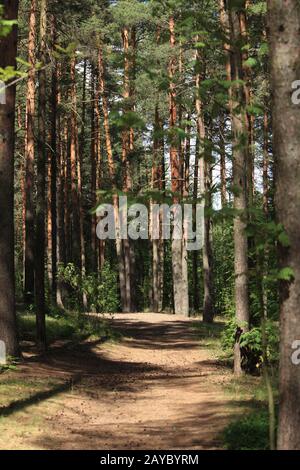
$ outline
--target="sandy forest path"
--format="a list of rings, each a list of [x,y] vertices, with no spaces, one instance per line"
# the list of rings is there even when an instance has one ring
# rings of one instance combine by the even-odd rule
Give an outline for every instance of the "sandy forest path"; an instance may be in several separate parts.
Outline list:
[[[224,390],[223,384],[230,380],[230,372],[216,363],[210,350],[200,344],[190,319],[171,315],[159,314],[117,314],[113,319],[114,328],[120,329],[125,336],[120,343],[90,343],[71,348],[54,348],[44,361],[34,358],[26,360],[17,375],[22,374],[24,381],[37,382],[47,378],[50,384],[47,391],[37,392],[34,396],[16,401],[4,410],[0,408],[1,449],[152,449],[212,449],[221,448],[220,433],[233,411],[229,404],[232,399]]]

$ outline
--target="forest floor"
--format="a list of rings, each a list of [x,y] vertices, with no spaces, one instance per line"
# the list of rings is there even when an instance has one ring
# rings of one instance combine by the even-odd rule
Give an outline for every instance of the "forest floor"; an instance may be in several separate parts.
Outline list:
[[[209,337],[200,339],[193,320],[172,315],[143,313],[139,314],[116,314],[113,319],[113,327],[122,332],[121,342],[86,341],[76,345],[57,341],[44,358],[34,354],[30,346],[25,345],[24,360],[15,370],[8,371],[0,375],[0,449],[106,449],[110,450],[125,449],[222,449],[220,433],[228,422],[241,412],[241,406],[234,394],[226,393],[226,387],[232,379],[232,371],[216,359],[216,355]]]

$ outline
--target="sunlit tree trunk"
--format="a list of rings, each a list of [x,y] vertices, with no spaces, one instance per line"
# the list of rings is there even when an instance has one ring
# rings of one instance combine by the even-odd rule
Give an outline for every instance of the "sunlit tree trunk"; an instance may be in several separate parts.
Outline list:
[[[96,98],[99,102],[99,95],[97,99],[95,91],[95,79],[96,73],[95,68],[93,65],[91,68],[91,146],[90,150],[91,172],[91,185],[90,189],[91,193],[91,199],[92,207],[95,207],[96,203],[96,175],[97,167],[96,163],[97,151],[97,137],[96,114]],[[96,215],[92,213],[91,218],[91,262],[92,270],[95,272],[97,268],[97,255],[96,232]]]
[[[173,55],[170,60],[169,67],[169,76],[170,80],[169,97],[170,106],[169,111],[170,149],[171,179],[171,188],[173,195],[173,201],[178,207],[181,200],[183,187],[182,180],[182,162],[180,159],[180,153],[178,149],[178,140],[175,129],[177,122],[177,105],[176,101],[177,96],[176,92],[175,75],[177,66],[176,65],[175,51],[173,51]],[[187,275],[185,269],[187,262],[187,253],[185,243],[185,229],[183,226],[183,235],[182,239],[177,239],[172,235],[172,261],[173,283],[174,307],[175,314],[189,316],[189,301]],[[175,25],[174,18],[170,17],[169,22],[170,44],[171,50],[174,50],[176,44],[175,35]],[[176,217],[175,211],[174,216]]]
[[[113,200],[116,236],[116,249],[118,262],[120,291],[122,312],[127,310],[125,267],[122,242],[120,236],[120,231],[119,210],[118,197],[116,192],[117,188],[116,179],[116,170],[113,155],[111,136],[109,118],[109,113],[108,102],[105,83],[105,71],[102,48],[100,47],[98,52],[99,64],[99,71],[100,89],[102,101],[102,107],[104,123],[105,139],[106,149],[108,161],[108,166],[110,178],[112,182],[114,194],[113,195]]]
[[[134,144],[134,133],[132,127],[129,127],[126,121],[127,115],[128,112],[132,111],[133,101],[132,77],[134,64],[133,61],[134,49],[133,47],[135,43],[134,32],[125,26],[122,32],[122,37],[124,56],[124,73],[123,98],[124,128],[122,132],[122,158],[123,180],[123,191],[126,193],[132,191],[133,187],[132,175],[130,161],[132,155]],[[125,266],[126,298],[126,311],[135,311],[135,256],[134,249],[129,238],[122,240]]]
[[[280,318],[281,322],[280,359],[280,395],[278,439],[278,450],[300,450],[300,376],[297,349],[299,350],[300,328],[300,237],[300,194],[299,190],[300,172],[300,137],[298,124],[300,120],[300,106],[293,103],[291,93],[293,81],[299,80],[300,46],[300,3],[296,0],[290,0],[282,1],[268,0],[268,14],[269,36],[271,55],[271,78],[273,93],[273,114],[272,119],[274,135],[274,147],[276,174],[275,184],[276,188],[275,200],[278,222],[282,224],[289,240],[289,244],[284,246],[280,245],[280,268],[290,268],[292,272],[289,280],[281,281],[280,288]]]
[[[204,223],[203,246],[203,268],[204,288],[203,311],[203,321],[212,323],[214,314],[213,289],[212,266],[211,228],[211,219],[209,213],[211,209],[211,180],[212,176],[211,171],[211,150],[207,148],[206,139],[206,132],[203,111],[203,105],[200,94],[201,76],[201,59],[199,49],[196,52],[196,74],[195,78],[196,92],[196,97],[197,129],[199,145],[199,149],[197,157],[198,161],[198,193],[201,198],[201,203],[204,207]]]
[[[78,154],[77,137],[78,133],[77,116],[76,78],[76,58],[74,53],[71,59],[70,69],[71,87],[70,91],[71,95],[71,107],[72,105],[70,121],[70,154],[71,176],[71,189],[72,211],[72,237],[73,261],[77,267],[81,270],[81,252],[80,227],[80,217],[78,179]]]
[[[57,236],[58,234],[57,243],[58,247],[57,252],[57,259],[58,265],[65,266],[66,264],[66,244],[65,231],[64,208],[65,171],[64,173],[65,157],[64,147],[63,126],[63,122],[60,108],[62,99],[61,88],[61,64],[58,60],[56,69],[57,77],[57,104],[58,108],[57,121],[58,145],[57,144],[58,151],[57,166],[58,164],[57,197]],[[63,292],[63,282],[58,278],[57,287],[57,305],[62,309],[64,305]]]
[[[235,83],[231,88],[232,98],[232,106],[231,113],[233,140],[233,169],[234,203],[235,214],[234,223],[234,253],[235,259],[234,263],[235,275],[235,301],[237,328],[234,352],[234,370],[236,375],[242,374],[242,357],[240,345],[240,337],[242,333],[248,331],[249,327],[249,306],[248,283],[248,243],[246,231],[247,223],[247,186],[248,152],[248,130],[247,125],[245,89],[239,82],[243,78],[242,71],[242,57],[240,47],[241,41],[240,16],[240,11],[233,4],[229,11],[229,16],[232,50],[232,76]]]
[[[221,202],[222,208],[226,207],[227,201],[227,195],[226,172],[226,156],[225,133],[225,129],[226,125],[225,116],[222,114],[220,117],[219,143],[220,159],[220,175],[221,197]]]
[[[46,202],[46,107],[46,73],[45,69],[46,61],[46,45],[47,23],[47,4],[46,0],[41,0],[40,7],[40,42],[39,57],[42,67],[39,72],[39,107],[38,130],[37,178],[37,192],[36,215],[36,234],[35,257],[35,293],[36,309],[37,331],[37,345],[40,350],[45,350],[46,346],[45,302],[45,224]]]
[[[1,295],[0,300],[0,340],[5,342],[6,349],[7,356],[18,356],[19,352],[17,337],[17,331],[15,307],[14,253],[14,136],[15,106],[15,86],[9,86],[5,91],[5,104],[0,104],[0,185],[1,189],[0,200],[0,288]],[[17,51],[17,28],[15,25],[11,32],[0,40],[0,68],[15,67],[15,63]],[[3,15],[6,20],[16,20],[18,15],[18,0],[3,0]]]

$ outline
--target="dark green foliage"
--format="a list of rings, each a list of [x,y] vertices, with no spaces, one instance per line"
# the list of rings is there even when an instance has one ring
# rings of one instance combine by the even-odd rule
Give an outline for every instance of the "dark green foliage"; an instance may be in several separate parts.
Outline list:
[[[224,445],[227,450],[269,450],[269,421],[268,412],[265,407],[260,407],[259,409],[228,425],[223,434]]]
[[[59,280],[64,282],[69,288],[69,295],[67,301],[71,308],[80,308],[82,295],[86,294],[89,304],[90,310],[100,313],[110,313],[119,312],[120,304],[116,271],[111,269],[109,263],[105,263],[100,274],[92,273],[82,277],[78,269],[70,262],[66,267],[60,266],[58,273]]]

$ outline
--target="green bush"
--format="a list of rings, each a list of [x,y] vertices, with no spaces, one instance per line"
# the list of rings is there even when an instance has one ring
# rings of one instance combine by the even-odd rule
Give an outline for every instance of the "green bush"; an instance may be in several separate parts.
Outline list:
[[[262,365],[262,334],[261,327],[253,327],[249,332],[241,334],[240,343],[241,347],[253,358],[257,358],[257,369]],[[274,362],[278,361],[279,341],[279,328],[277,323],[269,319],[266,323],[267,351],[267,355],[269,362]],[[232,317],[227,323],[226,327],[221,336],[222,345],[225,351],[232,352],[234,345],[237,326],[236,320]]]
[[[100,313],[111,313],[119,311],[120,305],[119,293],[117,275],[115,271],[111,268],[109,263],[105,263],[99,274],[93,273],[82,277],[78,269],[71,262],[66,266],[59,266],[58,275],[59,280],[69,287],[68,306],[74,309],[78,309],[82,303],[83,294],[85,294],[87,298],[90,310]]]

